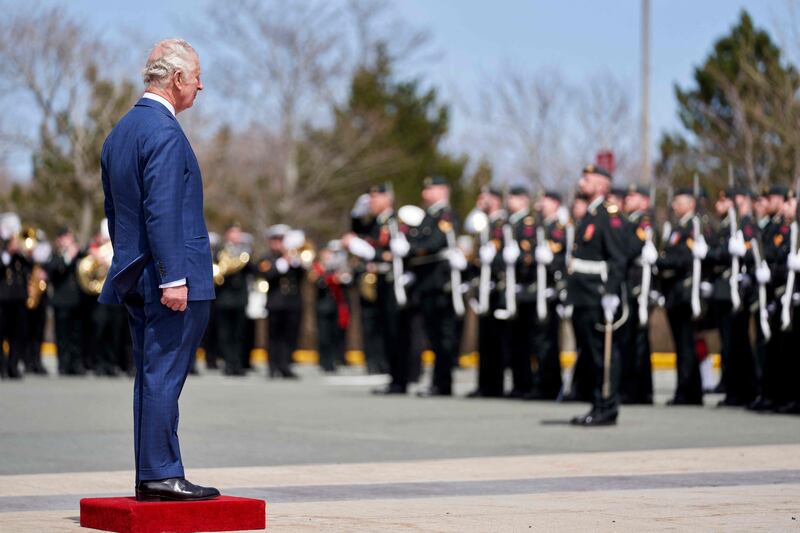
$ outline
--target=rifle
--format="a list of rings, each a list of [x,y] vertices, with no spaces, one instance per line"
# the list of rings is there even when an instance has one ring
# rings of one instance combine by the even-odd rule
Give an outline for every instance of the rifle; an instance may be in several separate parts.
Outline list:
[[[674,196],[674,189],[672,185],[669,185],[667,191],[667,197],[666,204],[667,216],[663,227],[662,234],[662,242],[667,242],[671,236],[672,230],[672,220],[673,216],[672,209],[672,203]]]
[[[450,268],[451,294],[454,310],[457,316],[462,317],[465,311],[463,298],[461,292],[461,286],[462,280],[460,271],[451,265]],[[446,236],[448,249],[453,253],[457,248],[455,235],[451,225],[445,233]]]
[[[537,318],[542,323],[547,317],[546,291],[547,281],[546,265],[537,262],[537,269],[536,273],[537,283],[536,304]],[[536,237],[537,247],[542,246],[548,246],[545,242],[545,233],[541,221],[536,230]]]
[[[787,275],[787,280],[785,292],[781,299],[782,308],[781,311],[781,327],[782,331],[786,331],[791,327],[792,317],[792,300],[794,289],[796,273],[790,268]],[[795,220],[791,223],[790,230],[790,247],[789,254],[798,253],[798,221],[796,215]],[[796,182],[796,199],[799,192],[800,194],[800,177]]]
[[[404,274],[403,259],[393,253],[392,258],[393,284],[394,292],[398,306],[403,307],[407,304],[407,295],[405,289],[403,277]],[[397,239],[400,233],[398,228],[396,216],[389,217],[388,223],[391,241]],[[389,189],[394,196],[394,190],[390,183]]]
[[[767,299],[766,294],[766,288],[764,283],[758,282],[758,302],[760,326],[765,339],[768,341],[771,337],[771,330],[768,319]],[[763,260],[760,251],[758,239],[751,240],[756,270],[763,262]]]
[[[638,298],[638,316],[640,326],[646,326],[648,317],[650,291],[652,276],[652,266],[646,264],[642,260],[642,277],[640,289],[641,291]],[[653,243],[653,227],[648,227],[645,231],[645,245]],[[651,182],[650,193],[651,204],[655,207],[656,193],[655,184]],[[653,220],[656,218],[653,215]]]
[[[699,317],[701,313],[700,290],[702,267],[701,260],[693,256],[692,266],[691,303],[692,315],[695,319]],[[696,244],[701,237],[701,228],[700,219],[696,208],[695,214],[692,219],[693,235]],[[696,201],[700,202],[700,195],[699,176],[695,173],[693,187]]]
[[[732,306],[734,311],[738,311],[741,306],[741,300],[739,292],[739,284],[740,262],[738,256],[731,256],[731,275],[729,281],[730,285]],[[730,236],[730,240],[737,237],[738,226],[735,206],[732,204],[728,211],[728,217]],[[728,168],[728,184],[731,189],[734,185],[733,165],[729,163]]]

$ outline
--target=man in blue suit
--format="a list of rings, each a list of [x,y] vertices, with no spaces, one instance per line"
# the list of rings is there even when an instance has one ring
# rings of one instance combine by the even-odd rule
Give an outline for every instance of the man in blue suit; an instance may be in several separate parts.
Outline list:
[[[128,311],[136,368],[134,388],[134,437],[137,500],[201,500],[217,497],[220,492],[213,488],[196,486],[185,479],[177,435],[179,414],[178,399],[208,320],[210,302],[214,297],[210,246],[203,214],[203,194],[201,174],[196,157],[175,116],[192,105],[198,91],[202,90],[199,59],[193,48],[184,40],[170,39],[157,43],[148,59],[144,72],[145,94],[114,128],[104,143],[101,161],[106,214],[115,256],[100,297],[100,303],[124,304]]]

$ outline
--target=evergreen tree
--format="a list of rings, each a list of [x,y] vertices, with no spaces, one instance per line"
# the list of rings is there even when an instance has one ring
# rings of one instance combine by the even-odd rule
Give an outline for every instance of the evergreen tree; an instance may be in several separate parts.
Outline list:
[[[737,23],[727,35],[718,40],[701,66],[695,69],[692,84],[687,88],[675,87],[678,104],[678,115],[686,132],[665,135],[661,143],[661,159],[658,168],[678,184],[689,184],[693,172],[698,172],[713,189],[727,186],[727,165],[732,163],[738,183],[756,187],[772,182],[790,182],[798,171],[798,147],[797,143],[798,103],[795,95],[800,87],[800,75],[783,58],[780,49],[765,30],[755,27],[750,16],[743,10]]]

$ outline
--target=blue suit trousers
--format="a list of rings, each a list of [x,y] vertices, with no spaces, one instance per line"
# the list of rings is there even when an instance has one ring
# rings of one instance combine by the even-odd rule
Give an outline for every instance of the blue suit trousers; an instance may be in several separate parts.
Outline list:
[[[190,301],[185,312],[174,312],[157,301],[140,305],[127,304],[136,370],[134,385],[134,439],[136,474],[136,481],[156,480],[184,476],[177,432],[179,417],[178,400],[208,321],[210,301]]]

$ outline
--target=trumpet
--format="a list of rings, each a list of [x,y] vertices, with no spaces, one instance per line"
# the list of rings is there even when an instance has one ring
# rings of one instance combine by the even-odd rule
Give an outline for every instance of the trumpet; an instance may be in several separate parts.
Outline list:
[[[311,268],[316,256],[316,252],[311,242],[306,238],[305,233],[301,230],[290,230],[284,237],[283,244],[287,251],[287,254],[290,260],[297,260],[302,267],[307,270]]]
[[[76,271],[76,275],[79,286],[86,294],[93,296],[99,295],[106,280],[113,256],[113,244],[109,241],[103,244],[98,248],[97,253],[88,255],[79,260]]]

